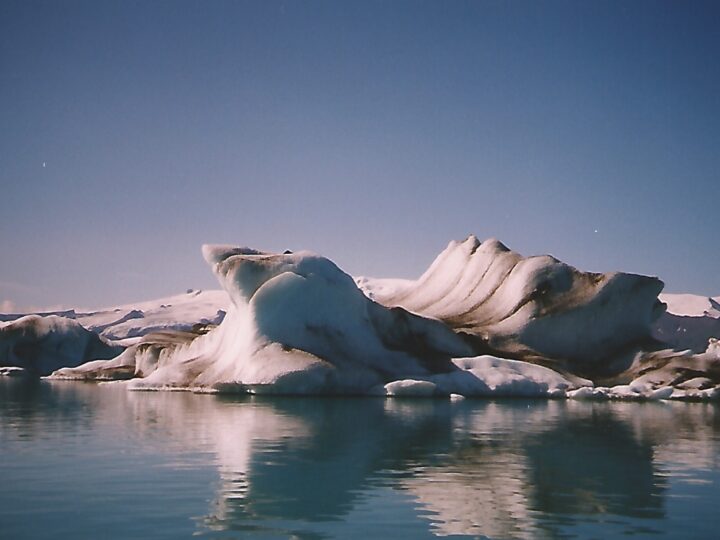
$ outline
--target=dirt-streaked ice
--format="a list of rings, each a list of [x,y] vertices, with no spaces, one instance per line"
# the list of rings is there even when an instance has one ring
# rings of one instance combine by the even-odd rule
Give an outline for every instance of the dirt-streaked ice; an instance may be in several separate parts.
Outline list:
[[[524,396],[585,399],[713,399],[719,397],[720,356],[713,340],[700,351],[674,351],[651,334],[663,314],[665,305],[657,298],[663,283],[656,278],[619,273],[596,274],[579,271],[549,256],[523,257],[493,239],[481,243],[473,236],[462,242],[452,242],[417,281],[350,277],[328,259],[309,252],[275,254],[231,246],[204,246],[203,253],[224,290],[189,293],[165,300],[86,313],[67,312],[71,323],[80,328],[79,321],[103,336],[119,339],[127,348],[110,361],[79,354],[58,362],[55,378],[102,380],[130,379],[129,388],[293,394],[358,394],[392,396]],[[673,311],[680,304],[697,316],[714,317],[714,299],[670,298]],[[56,324],[50,334],[71,334]],[[48,323],[36,316],[33,325],[40,327]]]

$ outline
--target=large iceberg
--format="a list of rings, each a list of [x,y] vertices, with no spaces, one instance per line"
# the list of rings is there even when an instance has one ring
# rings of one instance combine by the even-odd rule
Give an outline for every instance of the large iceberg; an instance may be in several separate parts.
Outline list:
[[[401,308],[387,308],[367,298],[357,287],[352,278],[327,259],[307,252],[275,254],[228,246],[204,246],[203,253],[231,300],[229,312],[217,328],[159,358],[151,373],[130,383],[135,388],[191,388],[284,393],[365,393],[390,381],[422,378],[459,369],[450,360],[455,357],[473,356],[473,348],[442,322],[412,314]],[[88,372],[100,366],[86,366],[78,370],[64,370],[57,375],[66,378],[89,378]]]
[[[451,242],[416,282],[388,282],[382,279],[378,285],[366,279],[357,282],[378,302],[387,306],[400,306],[414,313],[444,321],[457,333],[467,336],[477,349],[501,356],[541,363],[590,377],[613,375],[627,368],[634,353],[651,340],[652,323],[663,313],[665,305],[657,299],[664,284],[657,278],[616,272],[603,274],[582,272],[548,255],[525,258],[494,239],[481,242],[473,235],[462,242]]]
[[[57,371],[54,378],[104,380],[129,378],[129,388],[296,394],[342,393],[399,396],[524,396],[644,399],[691,396],[703,399],[717,395],[714,379],[693,380],[691,366],[701,361],[708,369],[718,361],[712,350],[702,356],[659,349],[650,336],[652,324],[665,307],[656,297],[663,285],[658,279],[619,273],[585,274],[548,256],[524,258],[492,240],[481,243],[472,236],[462,243],[452,242],[418,281],[353,279],[326,258],[307,252],[275,254],[231,246],[204,246],[203,253],[227,295],[227,314],[219,325],[208,324],[189,330],[166,330],[145,335],[116,358]],[[609,385],[596,388],[586,376]]]

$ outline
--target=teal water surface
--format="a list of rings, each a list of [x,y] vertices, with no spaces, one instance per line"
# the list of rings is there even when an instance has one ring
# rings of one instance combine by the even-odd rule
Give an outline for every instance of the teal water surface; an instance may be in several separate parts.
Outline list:
[[[254,538],[494,538],[717,538],[720,522],[720,407],[710,404],[506,400],[502,401],[356,398],[289,398],[227,397],[181,393],[126,392],[122,386],[0,379],[0,539]]]

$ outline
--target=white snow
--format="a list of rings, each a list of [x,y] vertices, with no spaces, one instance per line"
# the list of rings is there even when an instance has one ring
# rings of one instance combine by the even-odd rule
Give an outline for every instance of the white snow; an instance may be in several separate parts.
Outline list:
[[[667,305],[667,312],[676,315],[691,317],[711,317],[716,319],[720,318],[720,297],[713,298],[690,294],[671,294],[665,293],[659,295],[659,299]]]
[[[374,300],[376,295],[382,297],[397,294],[415,284],[414,280],[391,278],[373,278],[362,276],[354,277],[357,287],[369,298]]]
[[[201,291],[197,290],[182,294],[155,300],[103,309],[91,312],[77,313],[75,318],[85,327],[113,340],[123,340],[140,337],[152,332],[167,330],[188,330],[197,324],[220,324],[228,308],[229,299],[225,291],[219,290]]]

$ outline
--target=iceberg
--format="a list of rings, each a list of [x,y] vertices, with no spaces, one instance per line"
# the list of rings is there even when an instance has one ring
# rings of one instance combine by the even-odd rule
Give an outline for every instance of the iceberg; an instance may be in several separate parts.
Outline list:
[[[201,302],[192,295],[172,302],[182,306],[183,320],[171,317],[145,332],[143,320],[152,309],[155,322],[165,307],[153,304],[116,311],[106,310],[92,314],[92,328],[106,336],[109,328],[129,348],[111,360],[99,360],[82,365],[70,364],[52,374],[52,378],[92,380],[128,379],[127,387],[136,390],[178,390],[288,394],[350,394],[384,396],[444,396],[455,400],[473,396],[517,396],[582,399],[714,399],[720,397],[720,360],[716,341],[701,352],[672,350],[652,335],[660,318],[664,317],[665,305],[658,297],[664,284],[657,278],[617,272],[603,274],[582,272],[550,256],[523,257],[492,238],[482,243],[472,235],[462,242],[451,242],[418,280],[354,278],[326,258],[309,252],[273,254],[239,246],[203,245],[203,255],[223,288]],[[200,312],[207,314],[198,324],[190,325]],[[121,330],[129,325],[138,325],[135,331]]]
[[[0,368],[21,368],[27,374],[38,376],[48,375],[61,367],[80,365],[90,360],[113,358],[122,351],[123,347],[113,344],[87,329],[72,319],[55,315],[42,316],[36,315],[27,315],[15,320],[0,323]],[[4,369],[0,374],[17,375],[18,370]]]
[[[229,299],[224,291],[218,290],[205,291],[189,289],[186,293],[156,300],[91,311],[77,312],[73,317],[86,328],[107,338],[127,345],[137,342],[141,337],[154,332],[177,331],[191,331],[195,325],[218,325],[225,316]]]
[[[628,367],[627,351],[635,353],[651,339],[652,323],[663,313],[665,306],[657,298],[664,285],[658,278],[616,272],[603,274],[582,272],[548,255],[524,257],[492,238],[483,242],[470,235],[464,242],[452,241],[416,282],[398,282],[396,288],[383,279],[378,286],[366,278],[359,283],[375,301],[387,306],[400,306],[411,312],[443,321],[456,332],[471,339],[477,348],[498,356],[535,362],[589,377],[619,373]]]
[[[75,320],[87,329],[118,345],[127,346],[139,342],[142,337],[154,332],[191,331],[198,325],[218,325],[225,316],[230,301],[225,290],[199,290],[189,289],[186,293],[142,302],[92,310],[71,309],[62,311],[31,313],[42,317],[55,316]],[[28,313],[0,314],[0,322],[11,322],[28,315]]]
[[[188,345],[198,337],[210,331],[210,326],[199,326],[190,331],[169,330],[150,333],[142,337],[135,343],[131,345],[120,354],[111,360],[104,360],[100,359],[88,362],[76,367],[64,367],[52,373],[52,378],[65,380],[106,381],[122,380],[145,376],[152,372],[158,365],[164,363],[179,349]]]
[[[705,352],[710,338],[720,337],[720,296],[714,298],[688,294],[660,294],[660,300],[667,304],[667,311],[656,322],[653,328],[654,337],[675,349],[682,350],[688,349],[695,353],[701,353]]]
[[[450,360],[454,357],[473,355],[473,348],[441,322],[412,314],[401,308],[387,308],[368,299],[357,287],[352,278],[327,259],[308,252],[293,254],[273,254],[229,246],[204,246],[203,252],[231,301],[228,313],[220,325],[206,334],[162,353],[150,373],[129,383],[134,389],[189,388],[213,390],[305,394],[328,393],[362,393],[393,380],[423,377],[456,369]],[[99,366],[75,370],[64,370],[55,376],[64,378],[91,377],[88,373]]]

